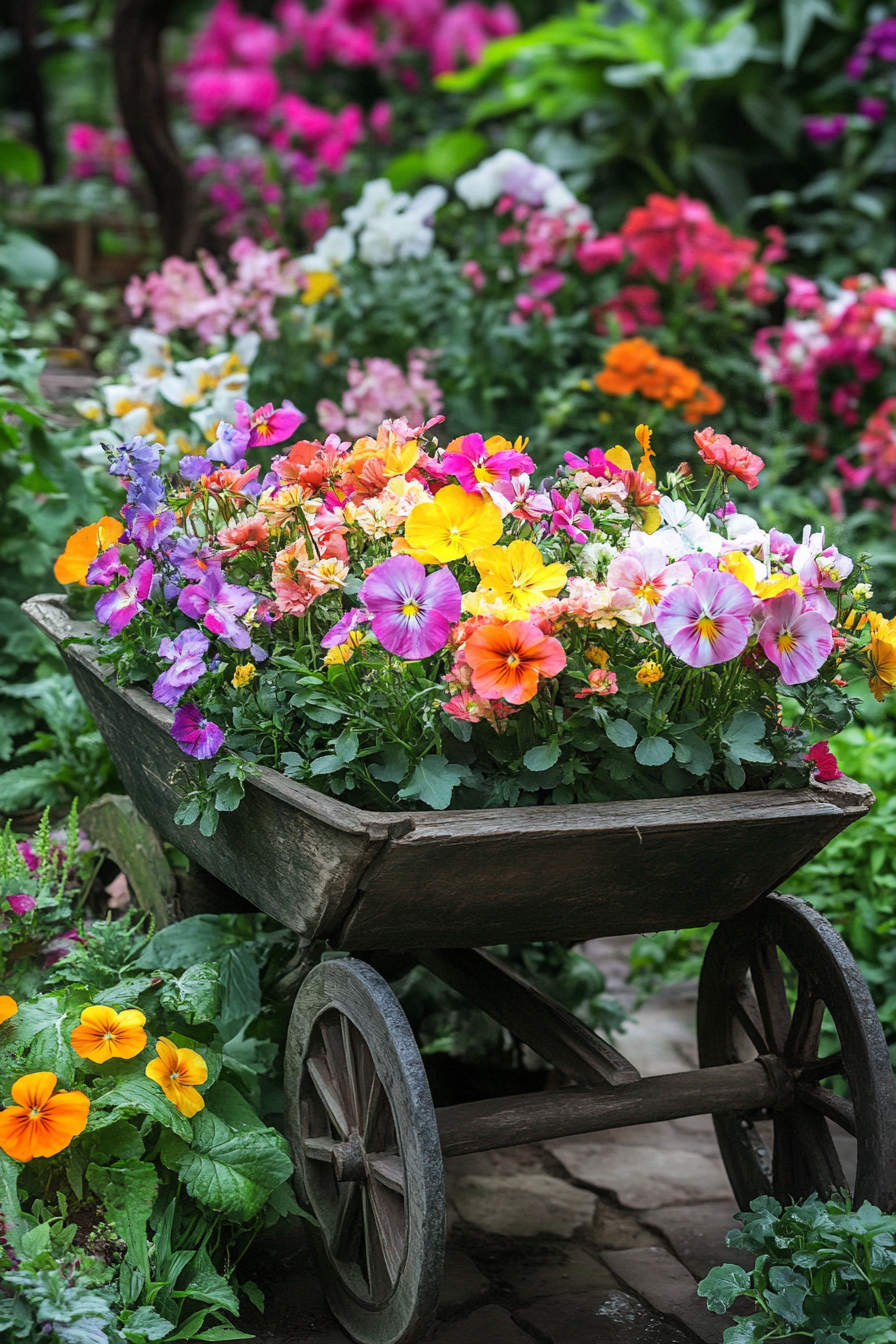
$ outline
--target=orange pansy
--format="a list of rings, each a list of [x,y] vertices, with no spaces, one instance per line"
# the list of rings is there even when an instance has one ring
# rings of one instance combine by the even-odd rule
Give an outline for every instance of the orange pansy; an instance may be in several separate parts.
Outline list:
[[[0,995],[0,1024],[6,1021],[18,1012],[18,1004],[13,998],[7,995]]]
[[[147,1065],[145,1072],[147,1077],[159,1084],[169,1101],[185,1116],[191,1117],[204,1108],[204,1100],[195,1087],[206,1082],[208,1075],[207,1065],[201,1055],[191,1049],[179,1048],[169,1039],[163,1037],[158,1040],[156,1047],[158,1058]]]
[[[123,523],[109,516],[105,516],[98,521],[78,530],[67,541],[65,551],[58,558],[54,566],[54,576],[62,584],[78,583],[85,587],[87,570],[99,554],[114,544],[124,531]]]
[[[522,704],[532,699],[537,692],[539,676],[555,676],[566,666],[566,655],[559,641],[545,634],[532,622],[514,621],[508,623],[488,625],[476,630],[465,643],[465,659],[472,669],[472,684],[477,693],[489,699],[502,698],[512,704]]]
[[[20,1162],[27,1162],[36,1157],[50,1157],[65,1149],[73,1137],[81,1133],[86,1126],[90,1105],[88,1097],[80,1091],[54,1093],[57,1077],[48,1071],[21,1076],[12,1086],[11,1093],[15,1104],[0,1111],[0,1147],[7,1155]]]
[[[120,1013],[104,1005],[86,1007],[81,1014],[81,1025],[71,1031],[71,1044],[77,1056],[102,1064],[114,1057],[128,1059],[133,1058],[146,1047],[147,1037],[143,1029],[146,1019],[141,1010],[127,1009]]]

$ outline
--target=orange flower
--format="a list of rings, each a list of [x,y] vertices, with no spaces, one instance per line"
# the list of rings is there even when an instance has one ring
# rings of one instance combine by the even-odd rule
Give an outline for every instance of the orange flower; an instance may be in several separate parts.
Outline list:
[[[146,1076],[159,1084],[168,1100],[185,1116],[192,1117],[205,1107],[205,1101],[195,1087],[206,1082],[208,1075],[207,1065],[201,1055],[190,1049],[177,1047],[168,1039],[163,1037],[158,1040],[156,1047],[159,1058],[150,1062],[145,1069]]]
[[[6,1021],[18,1012],[18,1006],[15,1000],[7,995],[0,995],[0,1024]]]
[[[710,426],[701,431],[695,432],[694,437],[698,446],[699,454],[706,464],[712,468],[718,468],[725,474],[731,475],[743,482],[752,490],[758,483],[758,473],[763,470],[765,464],[761,458],[744,447],[734,444],[725,434],[716,434]]]
[[[661,402],[668,409],[681,405],[684,420],[694,423],[724,406],[724,400],[715,389],[702,382],[700,375],[677,358],[665,356],[645,338],[635,337],[618,343],[604,353],[605,369],[594,378],[597,388],[611,395],[626,396],[638,392],[647,398]]]
[[[81,1025],[71,1031],[71,1045],[78,1056],[102,1064],[112,1058],[131,1059],[146,1047],[147,1037],[143,1029],[146,1019],[141,1010],[129,1009],[119,1013],[110,1007],[98,1005],[85,1008],[81,1014]]]
[[[479,694],[489,699],[504,699],[512,704],[522,704],[532,699],[537,692],[539,676],[554,677],[566,666],[566,655],[559,641],[543,634],[536,624],[522,620],[496,625],[487,625],[474,632],[465,644],[465,659],[472,669],[472,685]]]
[[[710,417],[723,408],[725,404],[725,399],[716,389],[705,383],[701,383],[694,397],[686,403],[682,410],[682,418],[688,423],[697,423]]]
[[[88,1097],[80,1091],[54,1093],[57,1077],[53,1072],[39,1072],[21,1077],[12,1085],[11,1092],[15,1104],[0,1112],[0,1147],[7,1155],[20,1162],[26,1162],[36,1157],[51,1157],[66,1148],[73,1137],[81,1133],[86,1126],[90,1105]]]
[[[104,516],[97,522],[80,529],[68,538],[64,553],[58,557],[54,566],[54,574],[59,583],[66,584],[78,583],[85,587],[87,570],[99,554],[114,544],[124,530],[123,523],[109,516]]]

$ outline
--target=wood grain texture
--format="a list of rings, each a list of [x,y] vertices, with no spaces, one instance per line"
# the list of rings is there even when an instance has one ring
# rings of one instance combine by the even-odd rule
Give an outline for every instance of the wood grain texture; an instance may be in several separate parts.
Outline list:
[[[405,949],[485,946],[506,941],[583,940],[593,937],[695,926],[730,917],[776,887],[874,803],[872,791],[850,780],[808,789],[579,805],[447,812],[372,813],[329,798],[266,768],[248,785],[246,799],[235,813],[223,814],[215,838],[172,824],[180,795],[173,783],[187,761],[168,733],[174,716],[141,690],[117,688],[106,679],[90,644],[72,644],[62,650],[140,813],[167,839],[246,898],[304,936],[327,936],[339,948]],[[69,619],[61,596],[32,598],[23,609],[57,643],[96,629]]]
[[[142,819],[128,795],[104,795],[81,812],[81,824],[92,841],[106,851],[124,873],[137,906],[153,915],[157,929],[165,927],[177,919],[175,877],[168,863],[159,835]]]
[[[444,1157],[566,1136],[714,1112],[755,1110],[777,1104],[792,1084],[784,1072],[769,1071],[758,1061],[642,1079],[610,1092],[587,1088],[575,1088],[461,1104],[435,1110]]]

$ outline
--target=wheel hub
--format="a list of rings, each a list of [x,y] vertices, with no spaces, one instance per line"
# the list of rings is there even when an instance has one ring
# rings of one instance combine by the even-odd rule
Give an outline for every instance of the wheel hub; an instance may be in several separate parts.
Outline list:
[[[354,1130],[346,1141],[335,1144],[332,1150],[332,1160],[336,1179],[340,1182],[349,1182],[366,1181],[369,1177],[365,1146],[358,1131]]]

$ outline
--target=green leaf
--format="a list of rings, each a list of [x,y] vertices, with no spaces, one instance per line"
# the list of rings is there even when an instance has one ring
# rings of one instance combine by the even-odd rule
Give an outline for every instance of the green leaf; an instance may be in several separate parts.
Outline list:
[[[610,720],[605,729],[608,738],[616,745],[624,749],[628,749],[634,746],[638,739],[638,733],[627,720],[617,718]]]
[[[439,182],[453,182],[456,176],[482,159],[489,150],[489,143],[485,136],[469,128],[463,128],[455,130],[443,132],[430,139],[424,150],[424,173]]]
[[[219,1014],[222,1021],[229,1022],[239,1019],[256,1017],[261,1007],[261,997],[259,968],[251,944],[246,943],[229,949],[218,961],[218,972],[223,990],[223,996]]]
[[[334,753],[342,764],[347,764],[354,760],[357,754],[359,742],[358,734],[354,730],[346,729],[338,736],[333,744]]]
[[[158,1190],[158,1176],[154,1166],[136,1159],[131,1159],[103,1167],[91,1162],[85,1173],[88,1185],[102,1202],[109,1222],[127,1244],[129,1260],[149,1279],[149,1266],[146,1227]]]
[[[136,1311],[127,1314],[127,1319],[122,1326],[124,1337],[130,1341],[159,1341],[167,1338],[175,1327],[151,1306],[141,1306]]]
[[[215,1308],[235,1314],[239,1312],[239,1303],[236,1295],[227,1280],[216,1271],[210,1257],[204,1249],[195,1255],[190,1267],[190,1278],[184,1290],[173,1293],[174,1298],[186,1298],[206,1303]]]
[[[527,751],[523,758],[523,764],[529,770],[536,773],[550,769],[558,761],[560,754],[560,746],[558,741],[554,740],[545,744],[534,747]]]
[[[292,1164],[285,1139],[271,1130],[234,1130],[210,1111],[204,1110],[194,1118],[192,1146],[174,1137],[163,1137],[161,1156],[165,1165],[178,1172],[189,1194],[209,1209],[240,1222],[253,1218],[262,1208],[271,1192],[292,1176]]]
[[[690,730],[681,735],[676,742],[674,750],[676,760],[691,774],[699,777],[704,776],[710,771],[714,762],[714,753],[709,744],[694,731]]]
[[[743,761],[763,763],[770,763],[773,759],[772,754],[765,746],[759,745],[766,732],[766,724],[758,714],[751,711],[737,710],[723,735],[723,743],[730,758],[737,762]]]
[[[102,1159],[123,1161],[142,1157],[144,1150],[143,1140],[134,1125],[128,1120],[120,1119],[99,1129],[85,1133],[79,1145],[80,1149],[89,1160],[104,1166]]]
[[[196,1341],[225,1341],[254,1339],[255,1336],[239,1331],[235,1328],[224,1326],[215,1326],[195,1336]]]
[[[158,931],[146,945],[136,963],[139,968],[153,971],[183,969],[201,962],[214,962],[231,943],[218,915],[205,914],[193,916]]]
[[[697,1291],[699,1296],[707,1299],[707,1306],[710,1311],[719,1314],[725,1313],[734,1301],[750,1289],[751,1285],[750,1277],[742,1267],[731,1264],[725,1264],[711,1269],[708,1275],[698,1284]]]
[[[215,807],[217,811],[222,812],[235,811],[244,797],[245,787],[242,779],[234,776],[223,779],[216,790],[215,799]]]
[[[33,1259],[42,1254],[48,1249],[53,1228],[49,1222],[44,1222],[30,1228],[21,1238],[22,1254],[25,1259]]]
[[[373,761],[367,766],[371,776],[384,782],[400,783],[407,773],[409,765],[409,759],[406,751],[396,744],[391,744],[380,751],[378,761]]]
[[[183,1139],[189,1140],[192,1133],[190,1123],[165,1096],[158,1084],[142,1075],[133,1075],[121,1079],[112,1090],[100,1099],[104,1111],[114,1115],[116,1121],[122,1116],[137,1115],[155,1120]],[[88,1125],[96,1129],[102,1127],[103,1113],[99,1109],[99,1103],[95,1102]]]
[[[18,1193],[18,1178],[22,1171],[22,1166],[0,1149],[0,1204],[6,1223],[6,1234],[14,1249],[21,1251],[22,1217]]]
[[[17,286],[47,285],[56,277],[59,266],[58,260],[54,253],[28,235],[17,231],[8,231],[0,247],[0,270],[6,271],[9,281]]]
[[[661,766],[671,759],[673,752],[673,747],[667,739],[658,736],[643,738],[638,744],[635,750],[635,759],[644,766]]]
[[[310,773],[314,776],[328,775],[344,768],[345,763],[338,755],[329,754],[316,758],[310,762]]]
[[[454,787],[470,778],[469,767],[451,763],[441,756],[429,755],[418,762],[408,785],[398,793],[398,797],[404,799],[418,799],[436,810],[444,810],[449,806]]]
[[[785,68],[790,70],[795,69],[817,18],[835,27],[842,27],[842,22],[835,9],[825,0],[782,0],[782,14],[784,26],[784,38],[782,52],[782,58]]]
[[[224,994],[224,988],[219,974],[215,967],[208,964],[197,964],[187,969],[182,975],[165,986],[161,991],[160,1000],[162,1007],[178,1013],[190,1024],[212,1022],[219,1015]]]
[[[730,760],[725,760],[724,769],[725,779],[731,788],[736,791],[742,788],[746,780],[746,774],[741,765]]]
[[[201,803],[196,797],[190,797],[181,802],[176,811],[174,817],[175,824],[183,826],[190,826],[199,818],[202,808]]]
[[[40,183],[42,172],[40,156],[32,146],[17,140],[5,138],[0,141],[0,176],[8,180],[21,182],[28,186],[36,186]]]
[[[63,1013],[57,1017],[34,1037],[27,1051],[27,1071],[31,1073],[38,1072],[51,1072],[57,1075],[59,1086],[63,1088],[70,1086],[73,1080],[76,1057],[71,1047],[70,1037],[72,1026],[67,1019],[67,1015]]]

